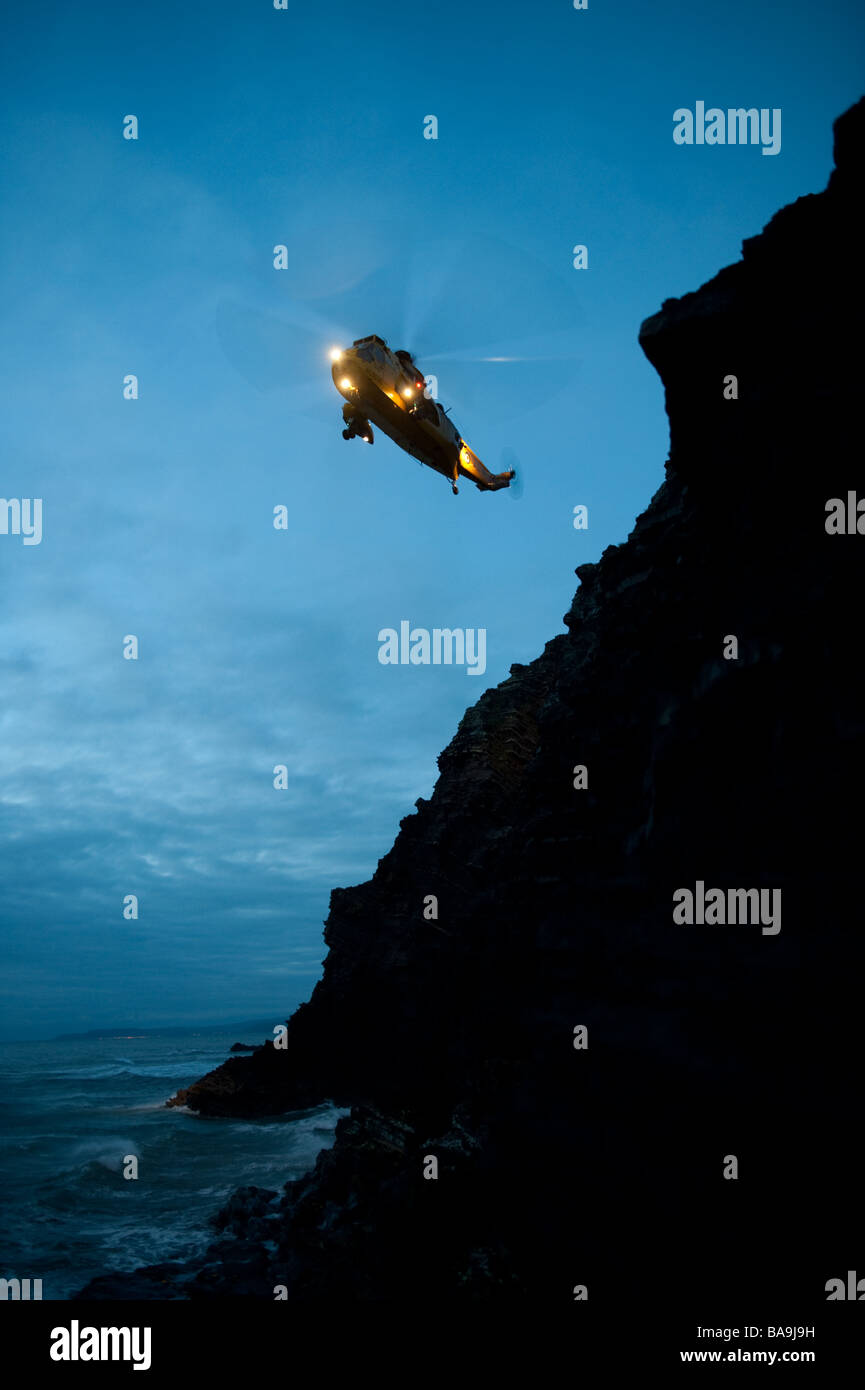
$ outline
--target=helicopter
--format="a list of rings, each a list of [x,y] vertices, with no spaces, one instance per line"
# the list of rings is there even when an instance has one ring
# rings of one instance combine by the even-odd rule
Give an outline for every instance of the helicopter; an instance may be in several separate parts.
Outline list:
[[[354,340],[350,348],[331,350],[333,382],[345,401],[342,408],[344,424],[343,439],[359,438],[370,444],[374,443],[373,423],[407,453],[450,480],[454,495],[459,492],[457,481],[460,476],[470,479],[480,491],[494,491],[509,487],[516,474],[513,468],[493,475],[463,439],[443,407],[431,397],[424,378],[408,350],[390,350],[385,339],[374,334]]]

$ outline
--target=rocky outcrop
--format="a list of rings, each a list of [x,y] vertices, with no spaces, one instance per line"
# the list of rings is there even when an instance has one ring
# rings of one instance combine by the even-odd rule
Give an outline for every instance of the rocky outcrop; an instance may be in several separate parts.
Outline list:
[[[312,1174],[232,1217],[235,1249],[182,1274],[185,1297],[288,1291],[289,1298],[568,1297],[577,1282],[620,1300],[668,1297],[676,1282],[698,1280],[708,1300],[723,1289],[822,1299],[825,1279],[855,1263],[847,1208],[855,1203],[851,1064],[862,953],[858,874],[865,696],[860,613],[865,537],[826,535],[825,504],[859,484],[862,281],[858,203],[865,138],[865,102],[836,122],[836,169],[825,192],[799,199],[743,245],[743,259],[643,323],[639,340],[664,384],[671,436],[665,479],[626,541],[577,571],[581,583],[560,636],[468,711],[439,762],[440,776],[430,801],[419,800],[369,883],[332,893],[323,980],[289,1022],[287,1045],[229,1061],[175,1099],[207,1115],[263,1114],[334,1100],[354,1107]],[[673,893],[696,885],[781,889],[782,929],[674,924]],[[727,1155],[740,1162],[738,1182],[721,1177]],[[438,898],[438,919],[424,919],[426,896]],[[574,788],[575,766],[587,768],[588,788]],[[587,1028],[588,1048],[573,1046],[577,1026]],[[438,1161],[438,1179],[423,1177],[430,1156]]]

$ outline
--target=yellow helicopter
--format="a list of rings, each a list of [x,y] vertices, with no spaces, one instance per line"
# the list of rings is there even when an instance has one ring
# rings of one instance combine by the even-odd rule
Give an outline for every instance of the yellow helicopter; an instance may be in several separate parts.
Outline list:
[[[333,381],[345,401],[342,409],[344,422],[343,437],[346,441],[356,437],[373,444],[373,423],[407,453],[450,480],[454,494],[458,493],[457,479],[461,476],[468,478],[482,491],[493,491],[509,487],[515,475],[514,468],[493,475],[465,442],[441,405],[430,397],[424,378],[407,350],[390,350],[385,340],[375,334],[355,340],[349,349],[332,349],[331,356]]]

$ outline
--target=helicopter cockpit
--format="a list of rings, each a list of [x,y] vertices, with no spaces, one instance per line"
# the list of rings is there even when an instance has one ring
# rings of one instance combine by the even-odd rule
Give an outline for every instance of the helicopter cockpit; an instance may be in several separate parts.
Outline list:
[[[379,339],[363,340],[355,345],[358,358],[369,363],[374,363],[381,367],[387,366],[387,358],[383,343]]]
[[[429,398],[422,392],[413,403],[411,408],[411,413],[415,415],[420,419],[425,420],[434,425],[439,425],[439,408],[434,401]]]

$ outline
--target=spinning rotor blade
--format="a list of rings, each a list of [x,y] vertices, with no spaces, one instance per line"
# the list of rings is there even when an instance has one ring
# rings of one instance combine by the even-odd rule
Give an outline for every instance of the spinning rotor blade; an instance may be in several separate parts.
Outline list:
[[[217,305],[215,329],[227,359],[256,389],[285,391],[290,409],[318,414],[332,394],[327,350],[373,332],[385,338],[391,347],[411,350],[424,374],[435,376],[434,395],[465,416],[464,426],[470,433],[492,414],[503,421],[538,407],[572,385],[579,365],[576,351],[581,312],[574,281],[565,271],[552,271],[530,254],[493,238],[420,240],[392,225],[363,224],[363,241],[356,247],[354,228],[348,253],[344,226],[305,226],[289,246],[287,271],[255,274],[253,295],[262,309],[227,298]]]
[[[508,491],[512,499],[516,501],[521,500],[524,494],[524,470],[517,456],[511,448],[506,448],[502,451],[501,460],[501,471],[508,471],[513,470],[515,474],[510,483]]]
[[[412,350],[422,371],[436,376],[439,396],[461,410],[493,412],[504,421],[542,404],[573,384],[578,364],[577,348],[582,314],[575,284],[564,272],[553,272],[533,256],[505,243],[486,239],[438,249],[432,245],[427,252],[436,273],[436,298],[428,300],[413,337],[403,345]]]
[[[311,328],[301,325],[309,319],[306,314],[294,315],[292,304],[280,304],[278,313],[267,313],[224,298],[217,305],[215,319],[216,334],[226,358],[244,379],[259,391],[279,391],[284,393],[290,410],[319,415],[333,396],[327,345],[345,341],[344,332],[322,321]]]

